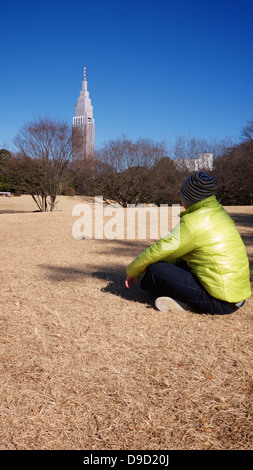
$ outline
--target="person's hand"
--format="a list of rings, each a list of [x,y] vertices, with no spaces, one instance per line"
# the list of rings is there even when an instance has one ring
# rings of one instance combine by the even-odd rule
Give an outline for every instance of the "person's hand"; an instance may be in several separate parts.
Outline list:
[[[127,276],[126,281],[125,279],[125,284],[128,289],[130,290],[132,288],[134,280],[137,285],[138,281],[138,278],[134,278],[130,276]]]

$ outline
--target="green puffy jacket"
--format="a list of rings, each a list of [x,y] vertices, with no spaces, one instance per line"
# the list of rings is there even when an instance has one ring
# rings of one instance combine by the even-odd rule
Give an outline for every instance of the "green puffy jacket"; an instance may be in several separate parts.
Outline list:
[[[126,269],[127,274],[132,277],[139,277],[146,269],[148,265],[161,261],[165,261],[176,264],[180,260],[184,260],[193,273],[200,281],[208,293],[218,299],[233,303],[241,301],[251,296],[251,289],[249,277],[249,264],[245,246],[233,220],[217,200],[214,195],[191,206],[180,214],[181,219],[179,224],[166,236],[138,255]]]

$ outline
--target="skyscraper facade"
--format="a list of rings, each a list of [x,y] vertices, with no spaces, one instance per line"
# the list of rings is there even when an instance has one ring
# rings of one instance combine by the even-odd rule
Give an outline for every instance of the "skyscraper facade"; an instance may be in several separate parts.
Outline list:
[[[82,82],[82,89],[76,105],[75,106],[75,115],[73,118],[73,128],[77,128],[80,130],[81,144],[75,152],[73,152],[73,161],[89,159],[93,158],[94,154],[95,136],[95,122],[93,118],[93,106],[91,106],[91,100],[89,97],[89,92],[87,91],[86,68],[84,66],[84,79]]]

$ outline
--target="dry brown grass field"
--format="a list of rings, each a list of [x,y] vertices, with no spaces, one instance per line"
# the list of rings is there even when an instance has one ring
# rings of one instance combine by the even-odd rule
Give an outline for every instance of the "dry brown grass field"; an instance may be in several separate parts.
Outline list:
[[[76,240],[72,235],[72,207],[86,198],[60,197],[57,210],[52,213],[37,213],[35,204],[30,196],[0,198],[1,265],[0,342],[1,361],[0,438],[0,450],[75,450],[79,449],[126,450],[252,450],[253,427],[252,416],[253,364],[252,332],[253,322],[253,305],[252,298],[236,313],[226,316],[201,315],[191,312],[166,314],[156,310],[152,301],[136,288],[128,292],[124,285],[126,265],[143,249],[150,244],[150,240]],[[245,243],[253,271],[253,207],[227,207],[227,211],[232,215]]]

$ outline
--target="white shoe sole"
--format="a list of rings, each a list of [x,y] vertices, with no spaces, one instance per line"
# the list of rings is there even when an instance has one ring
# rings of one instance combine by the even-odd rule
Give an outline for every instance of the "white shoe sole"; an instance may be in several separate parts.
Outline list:
[[[173,311],[180,312],[184,312],[189,309],[187,305],[182,302],[178,302],[173,299],[169,297],[158,297],[155,301],[155,305],[157,308],[159,310],[166,313],[166,312]]]

